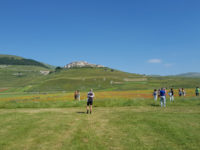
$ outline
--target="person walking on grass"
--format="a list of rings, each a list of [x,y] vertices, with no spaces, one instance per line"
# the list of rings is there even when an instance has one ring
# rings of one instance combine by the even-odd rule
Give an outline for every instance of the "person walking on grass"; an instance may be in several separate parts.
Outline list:
[[[166,107],[166,93],[164,88],[163,87],[160,91],[160,101],[161,107]]]
[[[172,87],[169,93],[170,101],[170,102],[174,101],[174,92]]]
[[[87,99],[88,97],[87,104],[87,115],[89,112],[90,109],[90,113],[91,115],[92,111],[93,100],[95,96],[92,89],[91,89],[89,93],[88,91]]]
[[[153,93],[154,99],[154,101],[157,101],[158,95],[158,93],[156,89],[155,88]]]
[[[199,87],[196,87],[195,94],[196,92],[196,96],[199,96],[200,91]]]

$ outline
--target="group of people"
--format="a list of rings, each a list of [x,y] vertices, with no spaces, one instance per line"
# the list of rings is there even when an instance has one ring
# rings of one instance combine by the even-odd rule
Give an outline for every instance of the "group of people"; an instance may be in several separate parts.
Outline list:
[[[166,107],[166,100],[167,92],[166,88],[162,88],[158,90],[156,89],[154,89],[153,95],[154,97],[154,99],[156,102],[159,97],[160,99],[161,108],[162,107]],[[87,114],[92,113],[92,108],[93,102],[95,95],[92,89],[88,92],[87,97]],[[170,100],[170,102],[173,102],[174,100],[174,92],[173,88],[171,88],[168,93]],[[76,90],[74,94],[74,98],[75,100],[79,100],[80,102],[80,91],[78,90]],[[186,94],[185,90],[183,89],[185,88],[180,88],[178,92],[179,96],[185,96]],[[195,92],[197,97],[198,95],[199,97],[200,92],[200,88],[198,87],[197,86]]]
[[[88,92],[87,97],[87,114],[91,113],[89,114],[93,113],[92,112],[93,98],[94,100],[95,95],[92,89]],[[74,94],[74,98],[75,100],[79,100],[80,102],[80,91],[78,90],[76,90]]]
[[[161,97],[162,95],[163,97],[163,92],[164,90],[164,95],[166,98],[167,92],[166,88],[162,88],[157,91],[157,89],[154,89],[153,96],[154,96],[154,100],[157,101],[157,99]],[[170,98],[170,101],[174,101],[174,92],[173,88],[171,88],[168,94]]]
[[[154,97],[154,99],[156,102],[159,97],[160,99],[161,108],[162,107],[166,107],[166,100],[167,92],[166,88],[162,88],[157,91],[157,89],[154,89],[153,95]],[[174,91],[172,87],[168,93],[170,100],[170,102],[173,102],[174,100]],[[186,96],[186,90],[185,92],[184,88],[180,88],[178,91],[178,93],[180,97],[182,96]],[[197,86],[195,92],[197,97],[198,95],[199,97],[200,90],[199,86],[198,88]]]
[[[186,92],[185,92],[184,88],[180,88],[179,91],[179,96],[181,97],[182,96],[186,96]]]
[[[154,99],[156,102],[159,97],[160,99],[161,108],[162,107],[166,107],[166,100],[167,92],[166,88],[162,88],[157,91],[157,89],[154,89],[153,95],[154,97]],[[173,88],[171,88],[168,94],[170,98],[170,102],[174,101],[174,92]]]

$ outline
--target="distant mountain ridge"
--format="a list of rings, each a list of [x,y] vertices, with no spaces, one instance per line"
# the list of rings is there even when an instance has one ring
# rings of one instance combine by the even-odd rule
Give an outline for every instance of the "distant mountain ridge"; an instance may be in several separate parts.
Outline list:
[[[101,65],[91,64],[85,61],[75,61],[77,62],[72,62],[64,66],[64,68],[68,69],[72,68],[76,68],[89,67],[95,67],[100,68],[105,67]]]
[[[11,55],[0,55],[0,65],[27,65],[34,66],[38,66],[46,68],[49,68],[50,66],[37,61],[32,59],[27,59],[22,57]]]
[[[187,77],[200,78],[200,72],[187,72],[189,73],[185,73],[176,75],[177,76],[183,77]]]

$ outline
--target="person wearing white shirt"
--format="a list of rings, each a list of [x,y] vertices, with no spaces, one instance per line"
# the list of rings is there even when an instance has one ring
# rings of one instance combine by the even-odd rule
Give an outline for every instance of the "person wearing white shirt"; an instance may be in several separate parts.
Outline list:
[[[89,112],[90,109],[90,113],[91,115],[92,111],[93,100],[95,96],[92,89],[91,89],[89,93],[88,91],[87,99],[88,97],[87,102],[87,115]]]

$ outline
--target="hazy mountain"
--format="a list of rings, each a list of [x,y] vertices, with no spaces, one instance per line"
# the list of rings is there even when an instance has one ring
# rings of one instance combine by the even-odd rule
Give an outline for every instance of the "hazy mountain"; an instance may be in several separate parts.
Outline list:
[[[185,77],[199,78],[200,78],[200,72],[188,72],[190,73],[185,73],[176,75],[176,76]]]

